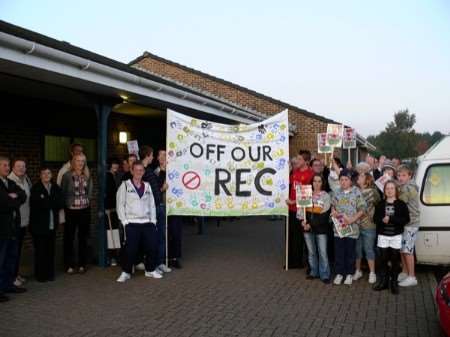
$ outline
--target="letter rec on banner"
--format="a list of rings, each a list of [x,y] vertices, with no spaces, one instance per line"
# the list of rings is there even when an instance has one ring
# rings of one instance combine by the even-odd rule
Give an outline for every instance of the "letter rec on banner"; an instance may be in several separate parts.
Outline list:
[[[173,111],[167,110],[167,180],[169,188],[167,192],[167,215],[230,216],[261,215],[288,215],[288,209],[285,201],[288,197],[289,183],[289,167],[288,162],[289,154],[288,113],[284,111],[264,121],[249,125],[226,125],[193,118]]]
[[[327,133],[319,133],[318,135],[317,133],[318,152],[318,153],[322,153],[324,154],[333,152],[333,148],[328,144],[327,139]]]
[[[341,147],[342,145],[343,129],[343,125],[337,124],[328,124],[327,127],[327,141],[330,146],[335,147]]]
[[[357,145],[356,140],[356,134],[355,129],[351,128],[344,128],[343,147],[345,149],[351,149],[356,148]]]

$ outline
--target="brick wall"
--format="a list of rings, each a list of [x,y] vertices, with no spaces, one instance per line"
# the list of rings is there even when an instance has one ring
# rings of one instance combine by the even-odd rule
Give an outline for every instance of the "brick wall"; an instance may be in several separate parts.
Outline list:
[[[302,112],[303,110],[294,108],[262,96],[256,93],[210,76],[163,59],[147,53],[146,56],[137,60],[134,66],[162,77],[170,79],[208,93],[244,107],[250,108],[264,114],[273,115],[287,108],[289,111],[289,122],[297,126],[297,133],[290,140],[290,151],[291,155],[301,149],[307,149],[314,153],[317,153],[317,133],[326,131],[327,121],[322,118],[314,118]]]

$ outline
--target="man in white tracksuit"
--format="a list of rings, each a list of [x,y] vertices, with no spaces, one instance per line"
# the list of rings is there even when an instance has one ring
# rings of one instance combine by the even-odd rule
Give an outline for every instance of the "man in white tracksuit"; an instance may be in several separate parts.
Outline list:
[[[130,279],[134,261],[135,261],[139,250],[139,246],[142,245],[145,256],[145,277],[162,278],[162,275],[155,270],[157,266],[157,251],[158,237],[156,223],[156,209],[153,194],[150,185],[142,180],[145,170],[144,165],[140,162],[135,162],[132,167],[132,179],[127,180],[122,183],[117,192],[117,201],[116,208],[118,217],[124,227],[125,233],[125,260],[122,264],[123,271],[116,282],[124,282]]]

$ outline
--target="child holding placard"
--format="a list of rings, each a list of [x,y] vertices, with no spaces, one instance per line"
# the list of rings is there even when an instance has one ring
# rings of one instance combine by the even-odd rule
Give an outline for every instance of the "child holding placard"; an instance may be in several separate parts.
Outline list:
[[[359,189],[352,185],[352,171],[344,168],[340,171],[339,178],[340,187],[334,192],[332,200],[332,214],[334,225],[335,267],[336,275],[334,281],[334,285],[340,285],[345,277],[344,285],[352,285],[353,274],[355,273],[356,254],[356,242],[359,236],[359,222],[366,210],[366,203]]]

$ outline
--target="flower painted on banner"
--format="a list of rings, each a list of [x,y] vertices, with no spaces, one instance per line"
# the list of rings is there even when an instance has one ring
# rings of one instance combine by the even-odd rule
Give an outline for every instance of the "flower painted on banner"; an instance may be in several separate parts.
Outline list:
[[[279,128],[280,127],[278,123],[274,123],[272,126],[272,131],[276,132]]]
[[[183,155],[183,151],[180,150],[176,152],[176,156],[179,157],[181,157]]]
[[[186,126],[184,128],[183,126],[183,131],[187,134],[188,134],[192,131]]]
[[[267,186],[271,186],[273,185],[273,181],[272,178],[268,177],[269,178],[266,178],[264,182]]]
[[[275,199],[275,201],[278,205],[281,201],[281,199],[278,195]]]
[[[186,170],[190,169],[189,168],[189,163],[188,165],[187,163],[183,165],[183,168]]]
[[[170,142],[169,144],[169,148],[174,149],[176,148],[176,146],[175,142]]]
[[[257,141],[261,141],[263,136],[261,134],[257,134],[255,137],[255,138]]]
[[[286,124],[282,123],[280,126],[280,130],[285,130],[286,128]]]
[[[215,201],[214,205],[215,209],[220,209],[222,208],[222,204],[220,198],[217,198]]]
[[[275,158],[279,158],[283,156],[284,154],[284,150],[280,148],[281,149],[276,150],[274,153],[273,157]]]
[[[230,209],[234,208],[234,202],[232,197],[228,197],[227,200],[227,207]]]
[[[253,210],[254,209],[258,208],[258,203],[257,199],[253,199],[252,206]]]
[[[281,135],[278,141],[281,143],[284,143],[286,139],[285,135]]]
[[[173,170],[169,172],[168,175],[169,180],[171,180],[171,181],[175,179],[179,178],[179,172],[175,170]]]
[[[182,134],[178,134],[177,137],[178,140],[181,141],[184,139],[184,135]]]
[[[208,168],[204,170],[204,172],[205,176],[209,176],[211,174],[211,170]]]
[[[265,207],[270,208],[274,208],[275,206],[275,204],[273,200],[269,200],[269,199],[265,201]]]
[[[239,132],[239,125],[235,125],[237,126],[232,126],[230,131],[233,132]]]
[[[182,196],[183,194],[183,190],[180,188],[173,187],[171,191],[173,195],[174,195],[178,198]]]
[[[190,123],[190,124],[192,127],[196,127],[198,124],[198,120],[194,119],[192,119]]]
[[[168,152],[168,156],[172,158],[173,157],[175,156],[175,152],[173,150],[169,150]]]
[[[201,209],[206,209],[207,205],[205,203],[201,203],[200,206]]]
[[[243,201],[245,202],[242,202],[241,208],[244,210],[247,210],[249,207],[249,205],[247,201]]]
[[[285,167],[286,163],[286,159],[285,158],[281,158],[276,161],[276,166],[277,170],[281,170]]]
[[[174,199],[172,197],[168,197],[170,198],[167,198],[167,203],[171,204],[172,202],[173,204]]]
[[[212,198],[211,194],[208,192],[206,193],[205,193],[204,197],[206,202],[211,202]]]
[[[199,204],[198,200],[195,198],[194,197],[191,201],[191,205],[194,207],[197,207]]]
[[[180,200],[176,202],[176,207],[178,208],[182,208],[183,206],[183,202]]]
[[[270,132],[266,135],[266,139],[269,141],[273,140],[275,136],[272,132]]]
[[[285,181],[283,180],[278,180],[277,184],[278,188],[282,191],[286,189],[287,187],[287,185]]]

